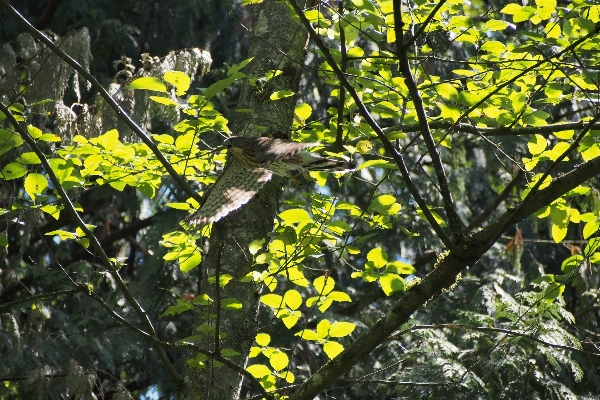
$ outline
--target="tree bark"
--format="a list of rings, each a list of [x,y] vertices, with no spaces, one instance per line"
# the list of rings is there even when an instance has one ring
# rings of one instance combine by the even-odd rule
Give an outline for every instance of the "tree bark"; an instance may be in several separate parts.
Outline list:
[[[241,283],[239,279],[249,273],[253,258],[247,248],[252,241],[266,238],[268,233],[272,231],[278,196],[281,191],[282,179],[275,176],[271,182],[267,183],[249,203],[213,225],[209,250],[203,266],[201,293],[208,293],[212,300],[234,298],[243,304],[242,310],[229,310],[221,307],[217,315],[218,300],[214,302],[214,307],[203,309],[196,319],[195,326],[208,323],[218,327],[219,332],[227,334],[218,345],[218,349],[233,349],[242,355],[229,358],[244,368],[258,328],[257,322],[261,285],[252,283]],[[301,76],[308,36],[307,31],[292,19],[288,7],[284,4],[269,0],[258,5],[252,29],[249,56],[254,58],[243,71],[251,77],[263,77],[268,70],[279,70],[283,72],[258,89],[245,82],[240,95],[239,109],[246,109],[252,112],[240,113],[234,124],[233,134],[241,136],[274,136],[289,133],[293,121],[296,96],[269,102],[269,97],[274,91],[287,90],[297,92]],[[178,399],[202,398],[221,399],[238,399],[243,378],[235,371],[225,367],[214,369],[208,360],[206,369],[186,367]],[[216,294],[216,285],[207,283],[207,277],[228,274],[234,278]],[[196,344],[215,352],[215,334],[209,334]]]

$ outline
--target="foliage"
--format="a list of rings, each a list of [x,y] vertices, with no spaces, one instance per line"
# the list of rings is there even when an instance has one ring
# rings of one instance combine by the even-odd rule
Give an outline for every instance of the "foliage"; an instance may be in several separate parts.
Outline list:
[[[327,108],[309,95],[295,107],[294,140],[324,143],[320,150],[333,157],[352,158],[360,164],[352,177],[312,173],[316,189],[286,187],[272,234],[254,241],[247,250],[252,264],[239,280],[264,289],[255,343],[250,350],[246,379],[255,378],[265,390],[274,392],[312,377],[322,365],[340,355],[390,309],[394,310],[429,274],[442,267],[446,254],[469,249],[460,245],[517,211],[566,174],[600,157],[600,133],[593,92],[599,90],[596,72],[600,6],[577,1],[563,7],[552,1],[538,1],[527,5],[453,1],[403,3],[399,11],[391,0],[353,1],[308,8],[299,18],[308,20],[316,32],[313,66],[318,73]],[[153,321],[160,318],[160,337],[183,346],[202,337],[214,337],[221,361],[201,352],[188,360],[175,346],[167,347],[177,368],[229,368],[224,362],[240,354],[217,343],[229,333],[220,326],[220,310],[243,310],[245,303],[227,290],[233,275],[209,270],[211,290],[193,285],[212,227],[196,230],[181,222],[199,203],[174,185],[155,153],[146,144],[124,141],[116,128],[96,137],[63,138],[33,121],[39,105],[15,102],[3,110],[0,137],[2,199],[0,245],[4,246],[3,299],[11,313],[2,314],[2,353],[16,355],[15,361],[0,368],[3,399],[41,395],[47,376],[67,374],[80,384],[89,377],[114,390],[141,391],[152,385],[168,396],[175,388],[165,370],[154,375],[143,366],[125,367],[132,359],[157,364],[156,356],[135,342],[139,332],[121,334],[129,327],[106,308],[142,327],[145,314],[136,313],[131,295],[142,303]],[[440,397],[572,398],[597,394],[598,268],[600,261],[600,191],[597,175],[531,212],[526,220],[500,230],[484,255],[455,279],[454,285],[417,309],[410,319],[328,389],[326,394],[339,398]],[[150,100],[182,117],[151,136],[170,165],[203,193],[225,162],[225,152],[208,147],[216,134],[231,134],[221,94],[246,84],[265,102],[276,102],[296,94],[272,89],[269,82],[286,72],[274,68],[261,76],[249,76],[243,68],[256,60],[247,59],[223,70],[221,79],[196,92],[188,75],[177,71],[132,80],[124,90],[152,91]],[[104,204],[102,209],[125,216],[120,231],[147,218],[149,223],[101,247],[110,233],[98,215],[77,223],[66,218],[70,207],[86,216],[83,204]],[[53,393],[73,393],[75,386],[57,378],[51,386]],[[110,332],[84,342],[80,329]],[[194,313],[205,317],[190,336],[189,324]],[[20,370],[27,371],[28,388],[18,384]],[[459,221],[478,221],[459,230],[452,209]],[[68,347],[86,348],[84,357]],[[87,385],[86,394],[100,389]],[[166,215],[160,223],[149,219]],[[20,131],[10,118],[22,123]]]

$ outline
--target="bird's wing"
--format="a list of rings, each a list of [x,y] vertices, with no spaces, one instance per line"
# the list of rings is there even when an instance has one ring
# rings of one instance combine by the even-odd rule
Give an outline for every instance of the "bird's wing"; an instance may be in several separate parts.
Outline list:
[[[268,164],[276,161],[280,161],[284,160],[288,157],[296,155],[305,148],[318,146],[318,143],[307,143],[289,142],[277,139],[269,146],[264,146],[264,148],[256,151],[255,158],[255,162],[262,164]]]
[[[252,169],[248,169],[236,160],[234,160],[226,168],[212,187],[207,198],[199,210],[188,219],[192,225],[203,225],[217,221],[248,202],[265,183],[270,179],[272,175],[271,171],[262,168]]]

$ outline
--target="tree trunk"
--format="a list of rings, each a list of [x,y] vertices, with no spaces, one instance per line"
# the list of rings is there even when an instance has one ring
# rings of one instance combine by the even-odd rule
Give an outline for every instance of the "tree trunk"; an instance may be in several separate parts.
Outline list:
[[[245,367],[249,351],[258,329],[257,321],[261,284],[243,283],[238,280],[249,272],[252,262],[248,247],[252,241],[263,239],[272,230],[278,196],[281,190],[282,180],[275,176],[249,203],[213,225],[209,250],[203,266],[201,293],[208,293],[212,300],[234,298],[242,304],[242,310],[220,309],[220,315],[216,318],[218,303],[214,302],[214,307],[203,309],[196,319],[195,326],[205,324],[218,325],[219,332],[227,334],[219,343],[219,349],[233,349],[242,355],[230,359],[238,365]],[[268,70],[282,70],[280,75],[270,80],[259,90],[245,82],[240,95],[239,109],[253,110],[248,113],[240,113],[234,125],[233,134],[241,136],[271,136],[289,133],[293,121],[296,96],[276,101],[269,101],[269,97],[274,91],[287,90],[298,92],[308,36],[306,30],[293,20],[286,5],[270,0],[262,3],[258,6],[252,30],[249,54],[253,59],[243,71],[251,77],[263,77]],[[238,399],[241,387],[242,379],[238,372],[226,367],[215,369],[208,360],[206,369],[186,368],[183,384],[178,399]],[[217,295],[214,284],[208,284],[207,277],[228,274],[234,278]],[[215,348],[215,334],[209,334],[196,344],[213,352]]]

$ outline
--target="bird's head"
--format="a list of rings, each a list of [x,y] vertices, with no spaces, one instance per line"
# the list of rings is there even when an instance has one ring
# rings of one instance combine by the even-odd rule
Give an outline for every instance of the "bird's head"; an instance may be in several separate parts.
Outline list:
[[[223,145],[226,149],[230,149],[236,147],[240,147],[246,138],[241,137],[237,136],[232,136],[224,141]]]

